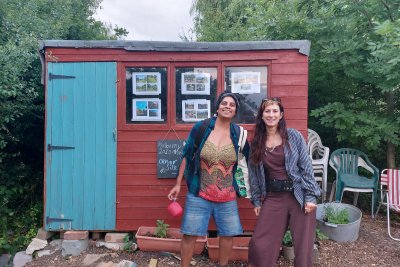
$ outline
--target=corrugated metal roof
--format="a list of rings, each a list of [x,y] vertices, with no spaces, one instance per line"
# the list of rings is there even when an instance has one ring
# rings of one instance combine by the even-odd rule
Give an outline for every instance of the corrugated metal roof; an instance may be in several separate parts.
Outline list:
[[[310,41],[306,40],[294,40],[272,41],[254,41],[232,42],[175,42],[153,41],[133,41],[111,40],[90,41],[76,40],[43,40],[39,42],[39,49],[41,50],[47,47],[81,48],[94,48],[117,49],[123,49],[129,51],[165,51],[188,52],[200,52],[223,51],[275,50],[288,50],[295,49],[299,51],[299,53],[309,56],[310,48]]]

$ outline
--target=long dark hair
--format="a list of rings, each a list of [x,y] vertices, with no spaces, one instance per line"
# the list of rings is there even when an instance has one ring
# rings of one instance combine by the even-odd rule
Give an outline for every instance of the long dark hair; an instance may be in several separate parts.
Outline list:
[[[282,139],[282,145],[285,146],[287,142],[288,138],[286,122],[284,115],[284,108],[280,102],[274,101],[272,102],[268,100],[267,101],[263,101],[261,104],[256,117],[255,126],[254,137],[251,144],[251,154],[250,159],[253,164],[257,164],[262,161],[262,157],[263,157],[266,145],[265,145],[267,137],[267,133],[266,126],[262,118],[263,113],[266,107],[272,104],[277,104],[282,114],[282,118],[280,120],[278,124],[278,130],[280,135]]]

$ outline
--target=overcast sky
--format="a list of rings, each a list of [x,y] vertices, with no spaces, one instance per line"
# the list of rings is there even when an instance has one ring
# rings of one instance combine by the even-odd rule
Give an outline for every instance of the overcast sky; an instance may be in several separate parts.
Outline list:
[[[192,0],[103,0],[101,4],[102,8],[98,10],[94,17],[103,22],[109,23],[113,26],[117,25],[124,28],[129,31],[129,35],[124,39],[128,40],[140,40],[163,41],[180,41],[179,35],[187,32],[193,25],[192,19],[189,13],[192,2]]]

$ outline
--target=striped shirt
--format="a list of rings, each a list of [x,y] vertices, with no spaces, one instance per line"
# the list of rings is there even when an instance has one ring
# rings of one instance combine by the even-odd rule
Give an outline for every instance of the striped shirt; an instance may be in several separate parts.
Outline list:
[[[309,202],[316,203],[316,198],[321,195],[321,190],[314,177],[313,169],[310,157],[307,150],[307,146],[303,137],[300,132],[292,128],[288,128],[288,144],[286,144],[284,148],[285,160],[285,168],[290,179],[292,179],[294,188],[294,195],[302,208],[305,202]],[[267,197],[266,183],[264,169],[262,161],[256,165],[252,164],[249,160],[249,176],[251,192],[251,201],[255,207],[260,207],[264,198]]]

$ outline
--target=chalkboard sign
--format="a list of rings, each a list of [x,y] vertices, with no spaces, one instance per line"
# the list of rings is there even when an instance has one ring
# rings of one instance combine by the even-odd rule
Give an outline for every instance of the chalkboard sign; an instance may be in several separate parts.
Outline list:
[[[158,178],[176,178],[177,174],[178,174],[179,168],[181,161],[181,157],[184,145],[184,141],[176,140],[158,140],[157,143],[157,174]]]

